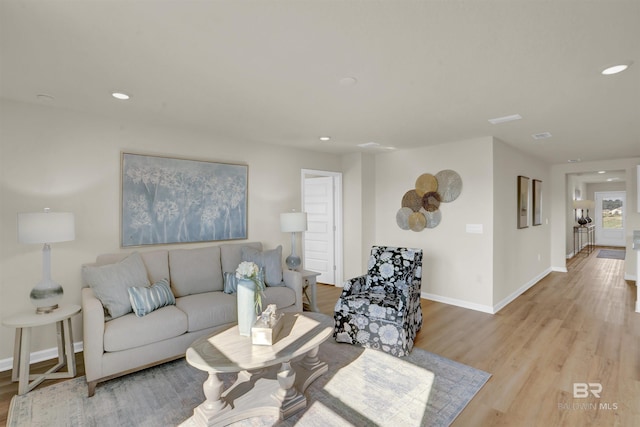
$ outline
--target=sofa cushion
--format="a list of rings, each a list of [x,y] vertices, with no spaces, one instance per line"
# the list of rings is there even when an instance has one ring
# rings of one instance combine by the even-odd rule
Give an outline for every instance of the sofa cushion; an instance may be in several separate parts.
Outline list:
[[[104,348],[106,352],[112,352],[125,350],[172,338],[184,334],[187,330],[187,315],[175,306],[171,305],[159,309],[143,317],[137,317],[132,313],[105,323],[104,338]]]
[[[139,252],[146,268],[149,281],[153,283],[169,277],[168,252],[167,250],[155,250],[151,251]],[[123,253],[99,254],[96,260],[96,265],[114,264],[126,258],[129,254]]]
[[[243,247],[248,247],[253,248],[259,251],[262,251],[262,246],[261,242],[245,242],[243,243],[236,243],[224,244],[220,246],[222,268],[223,272],[235,272],[242,259],[242,254],[241,252]]]
[[[128,288],[134,286],[148,286],[149,283],[145,266],[139,253],[135,252],[121,261],[114,264],[110,264],[98,266],[83,266],[82,271],[83,281],[92,288],[96,296],[101,302],[105,309],[108,320],[117,318],[133,311],[129,299]]]
[[[164,279],[155,283],[149,287],[130,287],[128,290],[130,300],[132,308],[137,317],[142,317],[162,307],[169,305],[175,305],[175,297],[170,289],[168,279]]]
[[[176,297],[183,297],[189,295],[207,292],[223,290],[223,280],[220,257],[220,249],[217,245],[194,249],[178,249],[169,251],[169,266],[171,278],[171,286]]]
[[[282,247],[280,244],[277,248],[265,251],[260,251],[254,248],[248,247],[241,248],[242,260],[256,263],[260,268],[265,267],[265,284],[268,286],[283,286],[282,263]]]
[[[296,300],[295,292],[293,289],[286,287],[267,287],[264,291],[265,297],[262,298],[262,306],[264,310],[270,304],[276,304],[278,309],[285,308],[295,304]]]
[[[176,306],[186,314],[188,321],[188,332],[196,331],[216,326],[237,322],[237,303],[236,296],[223,293],[224,292],[211,292],[181,297],[176,299]]]

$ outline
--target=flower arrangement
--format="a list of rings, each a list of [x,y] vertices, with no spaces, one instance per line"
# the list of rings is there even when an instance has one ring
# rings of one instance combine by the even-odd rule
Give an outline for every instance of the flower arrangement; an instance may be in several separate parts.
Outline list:
[[[236,278],[241,279],[247,279],[252,281],[256,285],[255,300],[255,309],[256,313],[260,313],[262,310],[262,298],[265,285],[263,280],[260,274],[260,270],[256,263],[250,262],[245,261],[240,263],[236,270]]]

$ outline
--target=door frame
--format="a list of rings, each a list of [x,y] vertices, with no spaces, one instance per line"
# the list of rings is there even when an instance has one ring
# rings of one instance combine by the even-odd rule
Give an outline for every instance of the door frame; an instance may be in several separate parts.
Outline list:
[[[310,175],[314,176],[329,177],[333,179],[333,193],[334,209],[333,216],[335,228],[334,233],[334,251],[335,275],[334,279],[336,283],[333,285],[337,286],[341,285],[343,281],[343,218],[342,195],[342,172],[337,172],[307,169],[301,169],[301,211],[304,211],[305,189],[305,178]],[[305,251],[304,244],[304,239],[302,239],[302,253],[304,258]]]

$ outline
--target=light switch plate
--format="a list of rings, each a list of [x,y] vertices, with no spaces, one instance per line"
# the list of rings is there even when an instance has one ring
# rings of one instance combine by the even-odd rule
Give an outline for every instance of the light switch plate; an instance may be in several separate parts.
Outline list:
[[[479,234],[483,234],[483,224],[466,224],[466,232],[468,233]]]

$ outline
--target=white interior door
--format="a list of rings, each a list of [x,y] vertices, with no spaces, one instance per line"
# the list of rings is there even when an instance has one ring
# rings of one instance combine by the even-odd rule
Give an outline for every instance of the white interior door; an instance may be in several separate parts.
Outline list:
[[[605,246],[625,246],[625,207],[626,191],[614,191],[610,192],[595,192],[595,241],[596,245]]]
[[[341,197],[341,175],[327,172],[324,176],[323,172],[303,170],[303,211],[307,213],[307,230],[304,234],[303,245],[304,268],[313,271],[320,273],[316,282],[334,285],[340,281],[342,268],[341,263],[341,209],[339,201]]]

